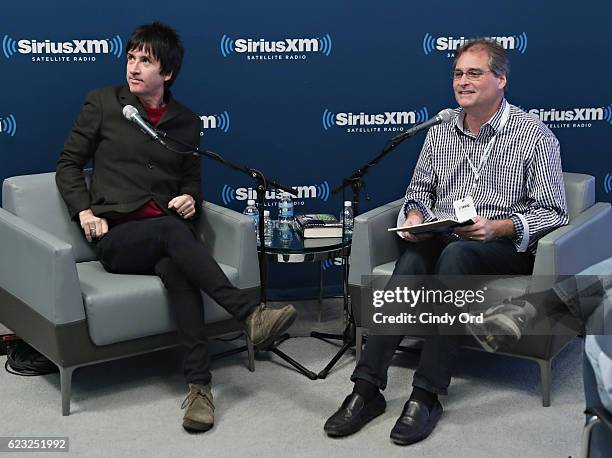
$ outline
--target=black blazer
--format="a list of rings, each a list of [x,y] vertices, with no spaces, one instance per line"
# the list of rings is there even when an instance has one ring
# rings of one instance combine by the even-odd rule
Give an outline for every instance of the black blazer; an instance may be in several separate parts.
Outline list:
[[[71,131],[57,165],[56,183],[73,219],[78,220],[78,213],[88,208],[97,216],[113,219],[137,209],[151,199],[167,214],[175,214],[167,210],[168,201],[180,194],[189,194],[198,202],[202,201],[200,162],[198,157],[170,152],[143,133],[123,116],[122,111],[125,105],[134,105],[144,119],[150,122],[145,110],[126,85],[95,90],[88,94],[84,106]],[[166,110],[156,127],[164,131],[170,136],[198,146],[200,138],[199,118],[187,108],[173,99],[168,92],[166,103]],[[93,173],[88,191],[82,169],[91,159],[93,163]],[[198,204],[195,212],[199,212]]]

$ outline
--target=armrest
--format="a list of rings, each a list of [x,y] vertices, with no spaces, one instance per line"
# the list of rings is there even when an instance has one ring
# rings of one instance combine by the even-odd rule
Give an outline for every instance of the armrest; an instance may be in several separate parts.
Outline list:
[[[539,240],[533,274],[554,276],[561,275],[573,275],[598,262],[612,256],[612,245],[608,242],[610,230],[612,226],[612,210],[609,203],[599,202],[578,215],[567,225],[556,229],[543,237]]]
[[[356,285],[361,285],[363,276],[372,274],[373,267],[395,260],[400,256],[402,240],[394,233],[386,231],[388,228],[396,226],[398,214],[403,203],[404,199],[402,198],[371,210],[355,218],[350,259],[349,284]]]
[[[52,235],[5,210],[0,207],[0,280],[0,287],[30,306],[34,310],[54,324],[64,324],[85,319],[85,314],[72,246]]]
[[[202,202],[202,214],[199,219],[196,230],[201,239],[209,249],[216,261],[236,268],[239,274],[237,287],[242,289],[260,286],[256,236],[251,218],[233,210],[208,202]]]

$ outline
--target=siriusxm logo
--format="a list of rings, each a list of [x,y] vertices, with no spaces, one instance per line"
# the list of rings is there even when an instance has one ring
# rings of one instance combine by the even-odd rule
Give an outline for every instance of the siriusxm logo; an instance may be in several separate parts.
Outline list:
[[[123,46],[121,38],[117,35],[109,39],[88,40],[76,39],[68,41],[52,41],[47,39],[40,41],[33,39],[22,39],[18,41],[5,34],[2,39],[2,51],[5,57],[9,59],[17,54],[28,55],[32,55],[32,61],[95,61],[95,56],[86,57],[82,55],[107,54],[112,55],[120,59],[123,55]]]
[[[220,50],[223,57],[228,57],[234,53],[247,55],[247,60],[305,60],[307,54],[319,53],[328,56],[331,54],[332,46],[332,40],[329,34],[327,34],[321,38],[287,38],[280,40],[273,41],[262,39],[241,38],[233,39],[224,34],[220,40]]]
[[[607,173],[604,179],[604,189],[606,193],[608,193],[612,192],[612,175],[608,173]]]
[[[329,200],[330,192],[330,186],[326,180],[320,184],[301,186],[294,186],[292,187],[296,192],[298,200],[309,199],[319,199],[325,201]],[[255,188],[234,188],[226,184],[222,187],[221,196],[221,200],[226,205],[235,200],[240,201],[245,201],[249,199],[257,199],[257,194]],[[274,190],[266,191],[265,196],[266,200],[280,200],[282,192]],[[298,202],[293,203],[298,204]]]
[[[559,110],[554,108],[550,109],[529,109],[528,113],[535,115],[543,122],[562,121],[599,121],[604,120],[610,124],[612,124],[612,104],[606,107],[594,108],[575,108],[567,110]]]
[[[17,123],[15,117],[11,114],[7,115],[9,116],[4,117],[0,117],[0,135],[4,134],[15,137],[17,128]]]
[[[538,108],[526,109],[527,112],[535,116],[543,122],[547,123],[548,127],[553,128],[579,128],[592,127],[592,123],[602,121],[612,126],[612,105],[600,107],[592,107],[564,109],[549,108],[551,109]]]
[[[405,125],[420,123],[426,121],[429,117],[427,107],[423,107],[417,111],[385,112],[372,114],[363,112],[356,113],[350,112],[343,112],[335,113],[327,109],[323,110],[322,121],[323,128],[327,130],[337,126],[347,128],[347,132],[380,132],[403,131]]]
[[[466,43],[470,39],[463,36],[456,38],[449,36],[443,36],[435,37],[426,32],[422,42],[422,47],[426,56],[435,51],[447,52],[447,57],[454,57],[454,52]],[[505,50],[516,50],[523,54],[526,52],[528,45],[527,33],[523,32],[519,34],[507,36],[492,36],[487,38],[497,41]]]
[[[201,124],[201,129],[218,129],[226,133],[229,131],[230,125],[230,117],[228,111],[224,111],[220,114],[208,115],[204,115],[200,116]],[[203,135],[203,132],[200,133]]]

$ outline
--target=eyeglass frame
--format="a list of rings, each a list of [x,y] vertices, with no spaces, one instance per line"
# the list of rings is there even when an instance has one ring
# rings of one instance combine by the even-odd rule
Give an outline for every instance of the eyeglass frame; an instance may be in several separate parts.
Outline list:
[[[465,75],[469,81],[477,81],[481,79],[485,74],[490,73],[495,73],[491,70],[484,71],[480,69],[471,68],[464,72],[465,71],[454,69],[451,75],[453,80],[459,80]],[[470,77],[470,72],[473,72],[472,74]],[[478,73],[475,76],[473,73]]]

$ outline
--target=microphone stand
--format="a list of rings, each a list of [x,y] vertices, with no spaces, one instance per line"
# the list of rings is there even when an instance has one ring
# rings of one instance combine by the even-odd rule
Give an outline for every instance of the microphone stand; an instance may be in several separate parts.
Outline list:
[[[354,318],[348,297],[348,278],[349,268],[348,258],[343,261],[343,313],[346,324],[345,328],[342,334],[335,334],[316,332],[311,332],[311,337],[317,338],[323,340],[341,340],[342,346],[325,367],[318,375],[318,379],[325,379],[329,372],[344,354],[347,350],[356,345],[356,327]],[[360,195],[361,191],[365,186],[363,179],[371,167],[377,165],[383,158],[400,145],[403,141],[416,135],[419,131],[413,132],[408,131],[396,136],[388,142],[377,156],[360,167],[350,176],[342,179],[342,183],[332,190],[332,194],[336,194],[342,190],[343,203],[345,196],[345,189],[350,186],[352,194],[353,218],[359,214]],[[345,226],[343,222],[343,240],[345,240]],[[366,196],[366,200],[370,200],[369,196]]]
[[[294,190],[285,185],[273,180],[267,179],[263,173],[257,169],[236,164],[224,159],[221,155],[209,150],[202,150],[198,147],[167,135],[164,131],[156,130],[157,134],[161,137],[169,140],[189,149],[189,151],[179,151],[173,148],[164,142],[160,141],[160,144],[170,151],[179,154],[206,157],[222,164],[234,170],[245,174],[255,180],[258,205],[258,210],[259,218],[258,222],[259,246],[258,254],[260,274],[260,301],[265,304],[267,301],[267,259],[265,249],[264,220],[265,192],[270,187],[281,189],[297,197]],[[286,333],[265,350],[272,352],[293,366],[301,373],[312,380],[317,378],[316,374],[305,367],[276,347],[290,336]]]

